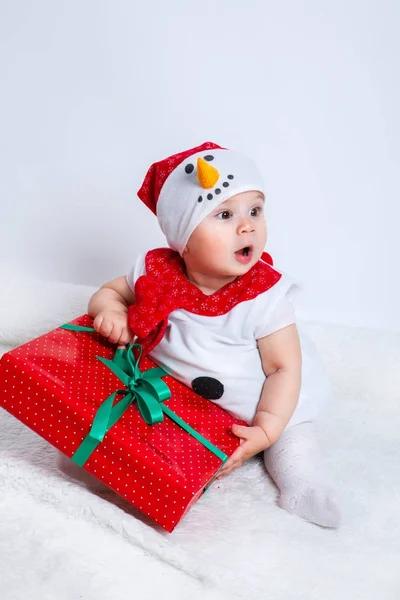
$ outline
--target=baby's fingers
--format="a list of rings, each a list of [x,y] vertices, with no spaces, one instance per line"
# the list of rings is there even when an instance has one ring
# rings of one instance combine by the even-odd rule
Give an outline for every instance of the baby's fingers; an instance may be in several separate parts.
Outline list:
[[[233,471],[237,469],[241,466],[242,466],[243,462],[242,460],[238,461],[238,462],[231,464],[232,465],[228,467],[226,463],[219,473],[216,479],[220,479],[228,475]]]
[[[243,457],[244,453],[241,447],[238,447],[232,455],[226,462],[219,473],[218,478],[222,477],[230,473],[234,469],[241,465],[243,461]]]
[[[94,319],[93,325],[94,329],[100,334],[107,338],[108,338],[111,333],[113,328],[113,324],[110,320],[105,318],[101,315],[97,315],[99,316]]]
[[[233,424],[231,430],[234,435],[238,437],[242,440],[246,439],[248,431],[250,428],[246,426],[242,426],[237,424]]]
[[[123,329],[122,327],[114,323],[111,332],[105,337],[108,337],[109,342],[114,343],[119,343],[121,344],[120,340],[122,333]]]
[[[123,328],[119,338],[118,343],[119,345],[124,346],[130,343],[132,339],[133,334],[129,328]]]

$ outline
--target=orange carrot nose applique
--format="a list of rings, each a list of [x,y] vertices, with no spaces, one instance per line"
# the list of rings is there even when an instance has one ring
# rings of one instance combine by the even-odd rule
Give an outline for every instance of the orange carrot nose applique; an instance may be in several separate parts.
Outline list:
[[[198,180],[201,186],[205,189],[209,189],[213,187],[217,183],[220,176],[218,170],[203,159],[204,158],[199,157],[197,161],[197,174]]]

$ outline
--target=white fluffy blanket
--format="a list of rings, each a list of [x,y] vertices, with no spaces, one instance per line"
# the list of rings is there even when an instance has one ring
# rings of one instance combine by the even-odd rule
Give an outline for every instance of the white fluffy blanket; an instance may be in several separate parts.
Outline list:
[[[0,408],[0,597],[4,600],[50,599],[84,600],[168,598],[230,598],[354,600],[394,600],[400,596],[400,334],[311,324],[306,326],[319,346],[335,387],[335,402],[320,425],[320,436],[325,454],[325,462],[341,500],[344,524],[338,531],[324,530],[288,514],[276,507],[276,489],[268,479],[260,462],[255,458],[236,473],[212,486],[171,535],[155,528],[112,493],[95,493],[56,470],[54,449]],[[4,271],[0,308],[0,341],[2,353],[84,312],[92,288],[56,283],[43,283]]]

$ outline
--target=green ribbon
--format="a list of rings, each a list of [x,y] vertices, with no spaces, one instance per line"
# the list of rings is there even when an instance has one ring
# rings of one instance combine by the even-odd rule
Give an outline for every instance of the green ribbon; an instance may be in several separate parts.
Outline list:
[[[229,459],[227,455],[189,425],[168,407],[163,403],[172,396],[168,385],[160,379],[168,374],[163,369],[158,367],[149,369],[142,373],[138,366],[142,352],[141,346],[137,344],[126,345],[126,349],[117,349],[112,360],[97,356],[95,357],[108,367],[125,385],[125,389],[115,391],[101,404],[96,413],[89,433],[75,452],[71,459],[81,467],[85,464],[94,450],[103,440],[106,434],[132,403],[136,401],[140,413],[147,424],[152,425],[162,422],[165,414],[214,454],[225,463]],[[82,332],[95,332],[94,328],[69,324],[65,324],[60,327],[67,330]],[[132,348],[138,348],[140,357],[136,360]],[[115,403],[117,395],[123,396]]]

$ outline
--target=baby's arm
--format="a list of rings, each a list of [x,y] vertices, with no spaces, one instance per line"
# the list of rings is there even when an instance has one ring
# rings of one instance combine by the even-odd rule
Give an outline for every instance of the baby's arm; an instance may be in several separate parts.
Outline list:
[[[111,342],[123,345],[131,342],[133,335],[128,324],[128,306],[134,303],[135,297],[126,280],[125,276],[121,276],[111,281],[106,283],[90,298],[88,308],[88,313],[94,320],[93,324],[94,328]]]
[[[232,425],[232,432],[241,439],[240,445],[224,465],[220,472],[219,477],[223,477],[239,467],[248,459],[269,447],[278,440],[290,419],[296,407],[300,391],[301,379],[301,350],[297,329],[294,324],[283,328],[257,341],[263,367],[266,377],[261,396],[252,425],[248,427],[236,425]]]
[[[266,378],[256,413],[252,425],[261,427],[268,438],[268,446],[276,442],[279,438],[293,414],[298,401],[301,384],[301,369],[302,363],[300,342],[296,325],[293,324],[258,340],[258,346],[264,371]]]

